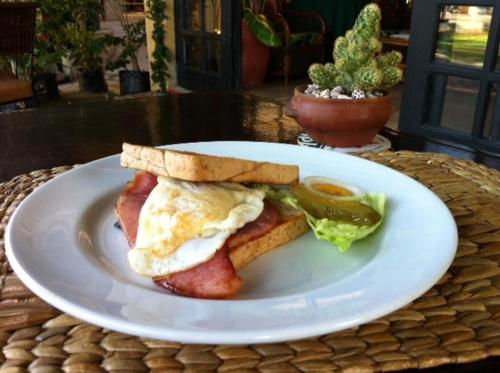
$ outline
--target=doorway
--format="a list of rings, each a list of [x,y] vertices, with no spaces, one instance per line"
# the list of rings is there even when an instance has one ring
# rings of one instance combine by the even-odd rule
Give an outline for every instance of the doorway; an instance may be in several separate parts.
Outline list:
[[[177,69],[177,77],[179,85],[191,90],[204,91],[241,91],[241,2],[230,0],[175,0],[175,18]]]

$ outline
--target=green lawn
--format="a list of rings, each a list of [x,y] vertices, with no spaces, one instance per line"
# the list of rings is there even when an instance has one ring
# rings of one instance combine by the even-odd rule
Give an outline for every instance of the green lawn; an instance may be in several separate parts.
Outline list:
[[[440,33],[437,43],[436,52],[436,59],[459,64],[473,65],[474,66],[481,67],[483,64],[488,35],[487,33],[461,34],[450,34]]]

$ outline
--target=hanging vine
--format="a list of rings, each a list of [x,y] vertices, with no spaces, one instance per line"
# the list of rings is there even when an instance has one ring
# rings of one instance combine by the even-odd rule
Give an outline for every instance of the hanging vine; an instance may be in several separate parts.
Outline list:
[[[148,17],[153,21],[153,27],[152,38],[155,44],[154,52],[152,53],[153,59],[150,64],[152,73],[152,80],[160,87],[160,92],[164,93],[167,92],[167,82],[170,75],[168,71],[168,64],[170,61],[170,52],[165,44],[166,33],[165,30],[165,23],[166,17],[165,12],[167,5],[165,0],[147,0],[147,5],[149,9],[149,13]]]

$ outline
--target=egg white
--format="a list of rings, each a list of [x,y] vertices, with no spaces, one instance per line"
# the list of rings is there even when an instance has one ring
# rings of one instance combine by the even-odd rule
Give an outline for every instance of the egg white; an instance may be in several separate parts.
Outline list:
[[[165,275],[182,271],[191,268],[208,260],[221,248],[228,237],[245,224],[256,219],[264,209],[264,192],[248,188],[236,183],[193,183],[159,176],[158,184],[152,191],[141,209],[135,248],[129,251],[128,260],[132,269],[139,274],[150,277]]]

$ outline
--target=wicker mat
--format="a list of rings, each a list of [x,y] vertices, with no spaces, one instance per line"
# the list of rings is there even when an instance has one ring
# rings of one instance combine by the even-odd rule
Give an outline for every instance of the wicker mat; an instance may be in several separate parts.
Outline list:
[[[0,311],[0,337],[2,372],[102,372],[181,371],[271,371],[332,371],[339,370],[361,372],[386,371],[398,369],[431,367],[449,363],[463,363],[500,355],[500,172],[466,161],[456,160],[444,155],[407,152],[387,152],[363,156],[401,171],[432,189],[450,207],[459,228],[460,240],[457,255],[448,272],[432,289],[406,307],[375,321],[348,330],[301,341],[262,345],[240,346],[190,345],[134,337],[118,333],[79,321],[50,307],[27,290],[12,272],[5,258],[3,235],[9,217],[20,201],[36,187],[70,167],[43,170],[20,176],[0,185],[0,262],[1,266]]]

